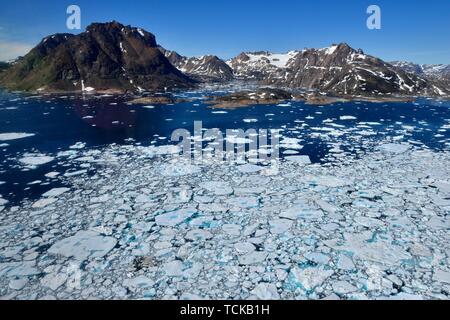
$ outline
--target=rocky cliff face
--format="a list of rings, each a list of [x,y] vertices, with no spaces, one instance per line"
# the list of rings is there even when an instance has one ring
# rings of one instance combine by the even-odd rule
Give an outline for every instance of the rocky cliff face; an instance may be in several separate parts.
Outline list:
[[[356,50],[343,43],[322,49],[307,49],[300,51],[293,51],[286,54],[272,54],[267,52],[243,53],[227,62],[233,69],[235,74],[242,79],[255,79],[264,84],[294,88],[312,89],[339,95],[391,95],[395,94],[410,95],[443,95],[449,92],[445,88],[416,74],[407,72],[377,58],[366,54],[361,50]]]
[[[196,82],[176,69],[159,50],[154,35],[141,29],[123,25],[116,22],[109,23],[94,23],[87,27],[86,31],[78,35],[64,34],[57,34],[44,39],[24,57],[19,60],[8,70],[0,75],[0,84],[8,89],[22,90],[69,91],[90,88],[98,90],[111,89],[136,91],[145,89],[156,90],[190,87]]]
[[[233,70],[222,60],[216,56],[211,55],[207,55],[199,57],[187,57],[179,55],[177,52],[164,49],[165,48],[160,47],[161,53],[162,51],[169,61],[181,71],[201,81],[212,82],[230,81],[234,79]]]

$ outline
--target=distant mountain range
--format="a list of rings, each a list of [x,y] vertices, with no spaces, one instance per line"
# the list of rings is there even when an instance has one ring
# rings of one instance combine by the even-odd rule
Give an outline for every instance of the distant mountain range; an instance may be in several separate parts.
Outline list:
[[[274,54],[266,52],[243,53],[227,62],[233,69],[237,77],[245,79],[254,79],[268,85],[282,86],[292,88],[300,88],[315,89],[337,95],[390,95],[394,94],[407,95],[445,95],[448,91],[436,83],[419,75],[405,71],[375,57],[366,54],[361,50],[355,50],[345,43],[341,43],[327,48],[319,49],[306,49],[299,51],[292,51],[285,54]]]
[[[438,64],[417,64],[409,62],[399,61],[395,61],[390,63],[391,64],[408,72],[414,73],[420,76],[423,76],[431,79],[444,80],[450,80],[450,65]]]
[[[190,58],[182,56],[174,51],[167,50],[161,47],[159,48],[173,65],[183,72],[192,77],[204,82],[213,81],[211,82],[224,81],[230,81],[234,79],[233,69],[222,60],[216,56],[211,55],[207,55],[200,57],[190,57]]]
[[[88,26],[85,32],[78,35],[58,34],[44,38],[30,53],[8,66],[0,65],[0,85],[9,89],[33,91],[85,91],[94,90],[136,91],[192,88],[202,82],[226,82],[234,80],[253,81],[263,85],[305,90],[313,90],[334,96],[390,96],[394,95],[417,96],[450,96],[450,66],[440,65],[419,65],[403,62],[388,63],[378,58],[366,54],[361,50],[357,50],[344,43],[334,45],[321,49],[307,49],[280,54],[265,52],[242,53],[226,62],[213,55],[198,57],[186,57],[157,45],[154,35],[144,30],[123,25],[117,22],[110,23],[95,23]]]

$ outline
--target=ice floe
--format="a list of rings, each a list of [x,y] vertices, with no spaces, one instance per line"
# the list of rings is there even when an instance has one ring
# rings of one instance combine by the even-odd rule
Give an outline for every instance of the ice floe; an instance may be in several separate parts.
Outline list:
[[[19,162],[25,165],[30,167],[34,167],[52,162],[55,158],[54,157],[42,154],[24,154],[24,156],[23,157],[19,159]]]
[[[227,163],[210,160],[199,163],[192,163],[177,156],[178,149],[167,146],[162,148],[136,145],[111,145],[95,151],[84,148],[58,153],[58,162],[74,164],[90,163],[92,174],[68,175],[58,171],[47,173],[48,177],[62,183],[44,192],[39,199],[27,200],[14,208],[0,196],[0,283],[3,295],[14,295],[16,299],[55,297],[63,299],[101,298],[105,299],[122,298],[180,299],[190,297],[217,299],[225,298],[250,299],[447,299],[450,279],[448,234],[450,156],[445,152],[437,152],[411,144],[393,142],[388,139],[357,159],[345,155],[332,165],[312,164],[309,158],[300,155],[265,165]]]
[[[14,140],[21,139],[34,136],[36,135],[32,133],[0,133],[0,141],[9,141]]]
[[[73,236],[63,239],[53,244],[48,250],[49,254],[61,255],[67,257],[72,257],[78,260],[83,261],[89,258],[98,258],[102,257],[112,250],[118,241],[111,237],[106,237],[92,231],[80,231]]]

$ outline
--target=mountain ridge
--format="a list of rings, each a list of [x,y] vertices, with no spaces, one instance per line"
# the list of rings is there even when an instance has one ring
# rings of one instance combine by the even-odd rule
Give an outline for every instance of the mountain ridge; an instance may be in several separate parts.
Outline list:
[[[44,39],[26,55],[0,76],[0,84],[9,89],[29,91],[33,90],[42,91],[79,91],[86,87],[92,87],[98,89],[129,90],[140,90],[149,89],[160,90],[166,87],[176,87],[185,88],[192,87],[195,81],[176,69],[158,49],[154,35],[142,29],[123,25],[114,21],[109,23],[94,23],[88,26],[84,32],[77,35],[69,34],[55,34]]]
[[[236,57],[227,61],[237,76],[244,79],[249,78],[259,81],[266,85],[282,86],[290,88],[299,88],[317,90],[339,95],[389,95],[393,94],[414,95],[443,95],[448,94],[448,90],[439,87],[435,84],[417,75],[401,70],[378,58],[366,54],[360,49],[354,49],[344,42],[320,49],[304,49],[300,51],[291,51],[285,54],[275,54],[266,52],[248,53],[243,52]]]
[[[173,65],[183,72],[201,81],[208,82],[208,81],[215,82],[230,81],[234,79],[233,70],[220,58],[214,55],[204,55],[200,57],[189,57],[183,56],[174,51],[168,50],[160,46],[159,49]]]
[[[333,44],[329,47],[319,49],[311,48],[290,51],[283,54],[265,51],[243,52],[231,59],[225,61],[214,55],[206,55],[199,57],[187,57],[159,46],[153,34],[142,29],[123,25],[114,21],[106,23],[94,23],[88,26],[84,32],[77,35],[67,34],[57,34],[46,37],[26,55],[16,61],[0,74],[0,86],[13,90],[36,91],[71,91],[108,90],[141,92],[146,91],[161,91],[191,88],[203,82],[227,82],[235,80],[250,81],[266,86],[315,91],[321,94],[340,96],[450,96],[450,82],[434,76],[428,76],[425,71],[434,69],[418,65],[407,67],[403,64],[386,62],[376,57],[366,54],[360,49],[354,49],[346,43]]]

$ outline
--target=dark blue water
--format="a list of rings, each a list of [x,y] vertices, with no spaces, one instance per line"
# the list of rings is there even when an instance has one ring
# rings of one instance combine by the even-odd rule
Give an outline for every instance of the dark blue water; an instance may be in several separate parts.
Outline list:
[[[24,198],[35,198],[57,185],[56,181],[45,178],[45,174],[52,171],[64,172],[71,168],[64,168],[56,161],[39,166],[32,170],[26,170],[18,163],[18,159],[26,152],[54,155],[60,151],[65,151],[78,142],[86,143],[86,148],[95,148],[114,143],[130,143],[131,139],[144,145],[157,144],[168,144],[172,132],[179,128],[185,128],[193,132],[194,121],[203,121],[203,128],[236,129],[285,129],[282,135],[299,138],[304,147],[298,154],[309,155],[313,162],[325,162],[330,148],[330,141],[316,136],[317,128],[330,127],[331,122],[337,130],[343,130],[339,126],[356,130],[364,130],[365,123],[378,123],[377,125],[369,124],[375,134],[365,137],[364,140],[378,140],[393,136],[398,141],[415,141],[435,150],[448,150],[450,138],[448,127],[450,119],[450,102],[420,99],[413,103],[340,103],[324,106],[314,106],[306,105],[302,102],[293,102],[290,106],[260,105],[232,110],[217,114],[204,103],[204,98],[209,92],[193,92],[182,95],[193,101],[170,105],[157,105],[152,109],[127,104],[131,97],[115,96],[35,96],[0,92],[0,133],[22,132],[36,134],[31,137],[8,141],[0,141],[0,145],[8,144],[0,148],[0,195],[14,204]],[[354,139],[350,131],[341,137],[334,137],[333,142],[342,142],[343,150],[352,150],[361,143],[361,139]],[[256,123],[246,123],[243,119],[257,119]],[[341,120],[341,116],[351,116],[357,119]],[[28,184],[37,180],[42,182],[32,185]]]

